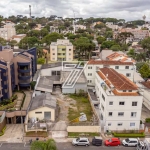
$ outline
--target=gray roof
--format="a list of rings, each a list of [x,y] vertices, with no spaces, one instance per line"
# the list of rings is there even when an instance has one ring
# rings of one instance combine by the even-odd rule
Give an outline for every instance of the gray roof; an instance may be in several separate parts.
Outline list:
[[[62,62],[58,62],[54,63],[46,64],[42,65],[41,69],[44,69],[57,67],[62,66]]]
[[[34,110],[41,107],[47,107],[51,108],[56,109],[57,105],[56,102],[56,98],[54,97],[49,93],[44,93],[44,94],[37,96],[32,99],[31,104],[29,110],[30,111]]]
[[[60,79],[60,76],[40,76],[40,77],[37,87],[34,89],[36,90],[48,92],[52,92],[54,82],[57,81],[61,80]]]

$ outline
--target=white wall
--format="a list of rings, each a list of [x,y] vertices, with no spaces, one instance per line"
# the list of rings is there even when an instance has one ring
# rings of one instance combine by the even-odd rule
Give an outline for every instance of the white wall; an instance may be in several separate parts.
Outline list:
[[[43,120],[44,118],[44,112],[51,112],[51,120],[54,121],[55,121],[55,109],[50,108],[46,107],[42,107],[37,109],[36,109],[28,112],[28,117],[31,118],[35,118],[35,117],[39,119],[39,120]],[[35,112],[43,112],[40,114],[38,113],[37,115]]]
[[[41,69],[40,75],[43,76],[52,76],[52,71],[61,71],[62,70],[62,66],[58,66],[60,67],[49,68],[45,69]]]
[[[73,46],[66,46],[66,61],[73,61]],[[68,50],[71,49],[71,51]],[[69,55],[70,54],[72,55]]]
[[[57,46],[53,45],[50,45],[50,60],[53,61],[57,61]],[[53,55],[54,52],[55,55]]]

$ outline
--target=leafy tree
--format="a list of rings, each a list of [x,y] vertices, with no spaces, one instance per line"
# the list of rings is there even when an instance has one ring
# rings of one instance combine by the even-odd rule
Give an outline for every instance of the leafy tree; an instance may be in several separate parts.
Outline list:
[[[0,37],[0,44],[2,45],[6,45],[7,41],[4,39]]]
[[[49,30],[46,29],[48,28],[44,28],[40,31],[40,35],[42,38],[49,34]]]
[[[123,51],[127,51],[128,49],[128,45],[126,44],[121,44],[121,50]]]
[[[106,31],[104,36],[106,37],[104,38],[112,38],[113,36],[113,32],[111,31]]]
[[[141,41],[141,46],[142,44],[143,49],[150,51],[150,37],[146,38],[145,39]]]
[[[56,144],[54,140],[52,139],[50,139],[46,141],[36,141],[32,142],[31,146],[31,150],[57,150]]]
[[[116,45],[115,41],[104,41],[101,46],[101,49],[109,48],[108,49],[112,47],[114,45]]]
[[[130,32],[123,32],[119,33],[119,34],[117,38],[118,41],[123,44],[127,44],[126,43],[127,38],[135,36]]]
[[[64,24],[65,27],[69,27],[70,26],[70,22],[68,21],[67,20]]]
[[[9,43],[10,46],[13,47],[17,45],[17,41],[15,40],[11,40]]]
[[[48,45],[52,44],[50,43],[52,42],[56,42],[58,38],[59,39],[63,39],[63,35],[56,33],[52,33],[47,35],[42,39],[42,43],[46,43]]]
[[[101,36],[97,37],[98,44],[102,44],[105,40],[106,42],[106,38]]]
[[[130,49],[128,53],[126,54],[132,57],[132,58],[136,58],[135,57],[136,54],[134,49]]]
[[[138,55],[137,53],[135,59],[138,61],[146,61],[146,53],[139,53]]]
[[[99,23],[101,24],[97,24],[93,27],[96,29],[106,28],[105,27],[107,26],[103,23]]]
[[[146,62],[137,62],[136,65],[136,69],[139,71],[141,68],[145,63]]]
[[[110,49],[114,51],[120,51],[121,49],[120,45],[113,45],[113,47],[112,45]]]
[[[150,76],[150,70],[149,65],[145,63],[140,69],[139,71],[142,77],[145,78],[149,78]]]
[[[37,61],[38,64],[45,64],[45,58],[38,58]]]

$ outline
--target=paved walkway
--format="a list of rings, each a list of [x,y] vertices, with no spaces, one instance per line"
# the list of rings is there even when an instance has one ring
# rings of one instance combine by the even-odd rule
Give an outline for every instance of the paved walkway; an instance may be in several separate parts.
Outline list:
[[[24,100],[23,110],[27,110],[28,107],[30,103],[32,94],[32,91],[24,91],[26,95],[25,102]]]

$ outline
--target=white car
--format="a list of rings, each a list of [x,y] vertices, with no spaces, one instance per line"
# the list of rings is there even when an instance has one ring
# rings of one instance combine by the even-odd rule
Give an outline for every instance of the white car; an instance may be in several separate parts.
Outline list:
[[[124,139],[122,142],[123,145],[126,146],[137,146],[138,142],[138,139],[134,138],[126,138],[128,139]]]
[[[88,139],[89,138],[75,138],[77,139],[73,139],[72,144],[72,145],[77,146],[89,146],[90,144],[90,143]]]

